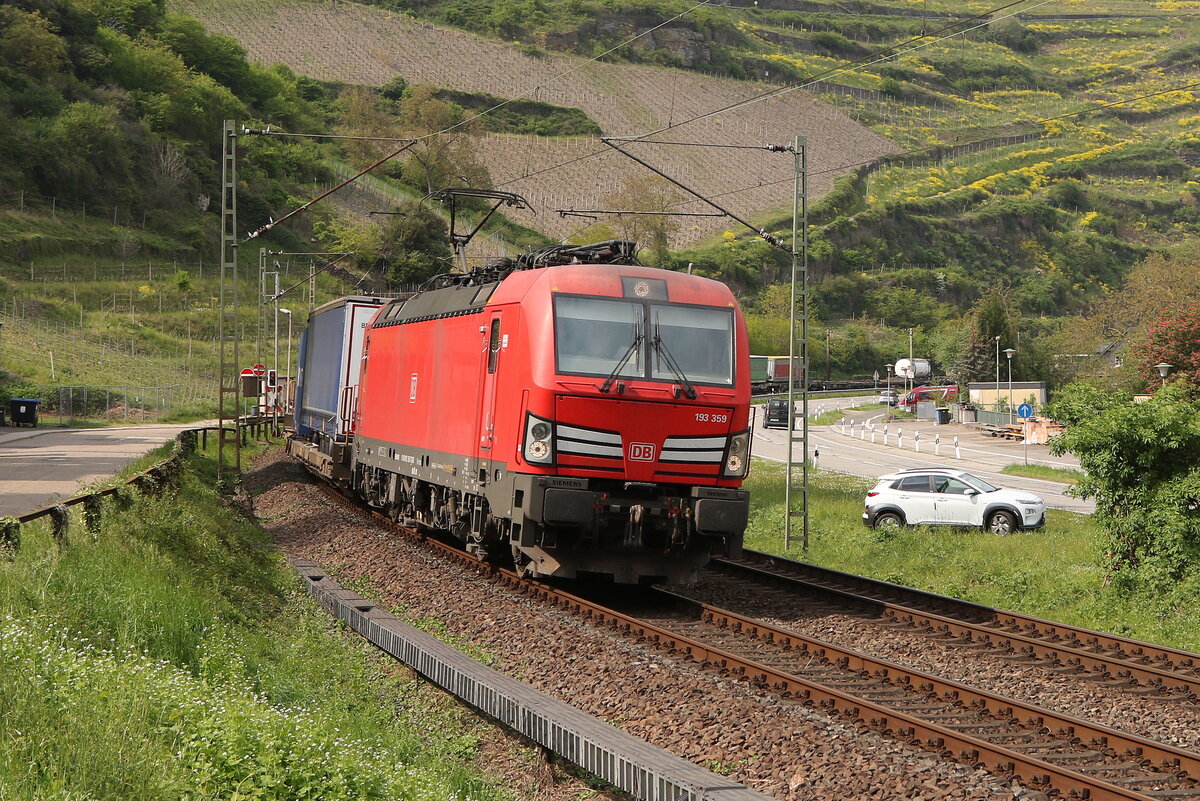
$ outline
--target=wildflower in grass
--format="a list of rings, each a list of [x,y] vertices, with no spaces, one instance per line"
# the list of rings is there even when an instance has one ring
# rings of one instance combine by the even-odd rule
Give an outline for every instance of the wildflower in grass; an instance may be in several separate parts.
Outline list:
[[[242,684],[215,684],[131,649],[104,649],[45,623],[35,626],[7,617],[0,626],[0,717],[7,729],[34,733],[39,764],[52,776],[68,758],[62,750],[80,747],[79,736],[92,735],[118,751],[125,747],[146,758],[155,755],[173,756],[161,779],[162,795],[190,799],[230,798],[291,799],[445,799],[445,788],[418,773],[379,743],[343,736],[332,719],[309,710],[277,708]]]

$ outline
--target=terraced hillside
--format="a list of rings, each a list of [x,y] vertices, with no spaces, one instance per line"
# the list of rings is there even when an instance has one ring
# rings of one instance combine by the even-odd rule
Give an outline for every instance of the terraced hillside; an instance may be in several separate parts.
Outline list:
[[[484,92],[503,97],[524,97],[582,109],[610,135],[628,135],[677,124],[689,118],[745,99],[768,86],[658,67],[590,63],[570,56],[528,53],[518,44],[506,44],[353,3],[252,0],[171,0],[171,10],[199,17],[209,29],[236,37],[254,59],[267,63],[279,62],[316,79],[377,86],[400,74],[411,84],[425,83],[462,91]],[[594,139],[491,135],[482,139],[482,153],[496,186],[528,197],[536,215],[512,216],[557,238],[580,228],[579,219],[559,219],[555,208],[603,208],[603,198],[647,171]],[[676,128],[654,138],[663,141],[745,144],[784,143],[801,134],[809,140],[812,196],[826,194],[840,168],[898,151],[893,143],[808,94],[797,92]],[[736,213],[751,216],[791,203],[791,157],[762,151],[675,147],[648,144],[633,146],[637,154],[704,193],[717,195]],[[694,218],[679,230],[679,245],[732,226],[727,220]],[[709,210],[698,202],[679,207],[684,211]]]

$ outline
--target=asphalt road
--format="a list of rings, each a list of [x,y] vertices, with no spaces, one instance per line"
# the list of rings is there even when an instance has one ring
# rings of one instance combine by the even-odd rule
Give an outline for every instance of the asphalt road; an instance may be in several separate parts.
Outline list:
[[[1053,457],[1045,445],[1028,445],[989,437],[966,425],[956,424],[935,427],[931,422],[907,420],[889,425],[888,446],[883,445],[881,418],[886,409],[859,413],[847,412],[847,419],[861,423],[842,432],[842,426],[809,426],[811,448],[820,453],[816,463],[823,469],[868,477],[876,477],[904,468],[938,466],[964,469],[996,485],[1028,490],[1042,497],[1050,507],[1089,514],[1094,511],[1094,502],[1069,496],[1063,483],[1004,474],[999,472],[1006,465],[1024,462],[1078,469],[1078,462],[1071,456]],[[753,455],[775,461],[785,461],[787,457],[787,432],[782,429],[762,429],[759,422],[754,434]],[[875,403],[875,394],[867,397],[810,400],[810,418],[825,411]],[[876,426],[874,444],[869,429],[864,433],[862,421],[874,422]],[[896,428],[904,431],[904,449],[897,447]],[[915,451],[913,434],[921,432],[921,452]],[[952,445],[955,436],[960,440],[959,459]],[[941,443],[935,456],[934,435],[941,437]]]
[[[131,461],[176,436],[179,431],[197,425],[188,424],[139,426],[90,429],[20,428],[0,428],[0,516],[21,515],[78,494],[84,484],[110,477]]]

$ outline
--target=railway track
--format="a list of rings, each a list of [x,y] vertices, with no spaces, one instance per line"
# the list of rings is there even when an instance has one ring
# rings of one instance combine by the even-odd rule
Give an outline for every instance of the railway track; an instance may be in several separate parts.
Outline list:
[[[917,632],[946,644],[958,646],[1001,658],[1045,668],[1064,675],[1164,701],[1200,705],[1200,655],[993,608],[748,550],[741,560],[714,559],[710,569],[735,580],[766,588],[797,592],[863,611],[889,625]]]
[[[614,608],[502,572],[501,579],[522,591],[719,672],[745,680],[786,699],[838,713],[907,744],[993,772],[1001,778],[1017,777],[1029,787],[1064,797],[1099,801],[1200,798],[1200,755],[884,661],[661,590],[671,612],[663,614],[662,604]]]
[[[989,772],[1003,780],[1015,778],[1027,787],[1051,797],[1102,801],[1200,798],[1200,755],[1175,747],[885,661],[657,588],[650,596],[621,593],[616,600],[588,599],[481,562],[449,545],[418,535],[426,544],[521,593],[716,672],[749,683],[784,700],[824,710],[909,745]],[[396,525],[376,514],[381,523]]]

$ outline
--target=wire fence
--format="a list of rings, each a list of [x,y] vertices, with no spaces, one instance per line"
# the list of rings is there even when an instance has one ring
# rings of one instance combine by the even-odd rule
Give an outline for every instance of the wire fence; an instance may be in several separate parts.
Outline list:
[[[178,384],[168,386],[148,387],[126,385],[59,386],[42,405],[41,416],[57,418],[60,424],[79,419],[98,419],[108,421],[150,422],[166,418],[181,405],[191,405],[200,399],[201,387]],[[211,386],[206,394],[210,397],[213,393]]]

